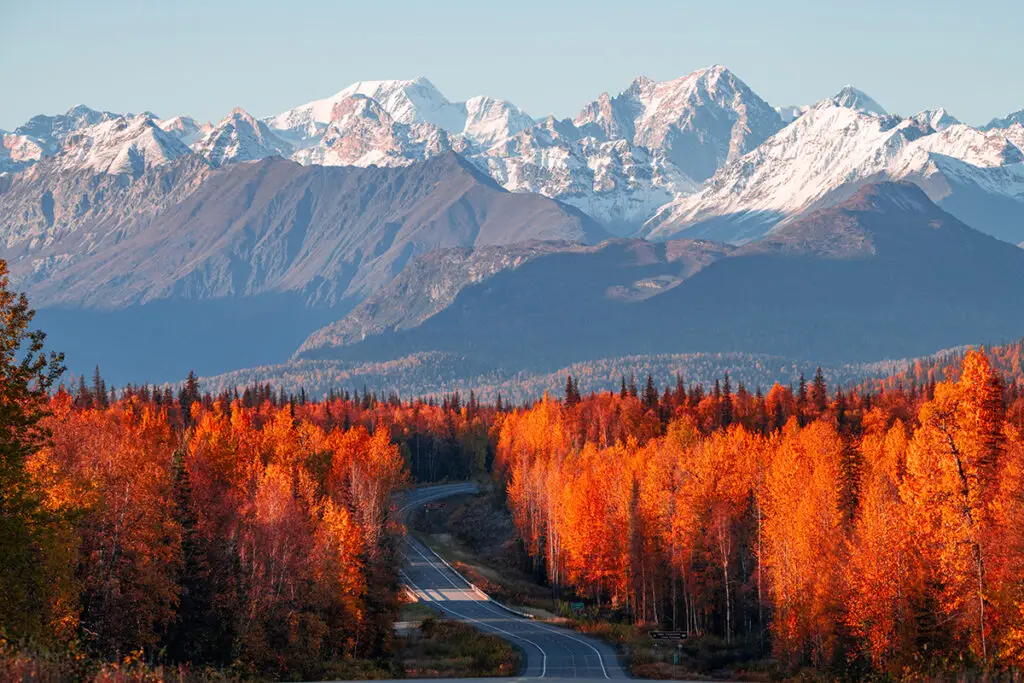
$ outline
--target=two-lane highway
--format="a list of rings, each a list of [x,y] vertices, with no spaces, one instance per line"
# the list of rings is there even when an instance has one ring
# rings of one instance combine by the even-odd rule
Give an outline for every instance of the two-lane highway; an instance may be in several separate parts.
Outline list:
[[[569,630],[520,616],[506,609],[475,588],[458,573],[446,564],[416,538],[408,537],[406,541],[406,560],[403,578],[408,588],[422,601],[444,615],[471,624],[482,631],[495,634],[514,644],[524,653],[525,666],[522,676],[541,678],[618,679],[627,678],[611,646]],[[401,509],[405,513],[427,502],[457,495],[477,492],[474,483],[415,488],[407,494]]]

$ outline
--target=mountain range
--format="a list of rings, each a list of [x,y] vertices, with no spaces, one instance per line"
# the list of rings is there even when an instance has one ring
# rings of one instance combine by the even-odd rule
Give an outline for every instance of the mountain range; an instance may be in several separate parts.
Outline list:
[[[1017,245],[1024,240],[1024,122],[1019,111],[973,129],[940,108],[899,117],[852,85],[815,104],[773,108],[724,66],[713,66],[664,83],[640,77],[617,94],[601,93],[573,118],[534,118],[512,103],[485,96],[451,102],[426,79],[357,82],[328,97],[264,118],[237,108],[217,123],[201,123],[185,115],[121,114],[76,106],[64,114],[36,116],[9,133],[0,131],[0,256],[78,366],[98,361],[122,379],[173,379],[193,365],[205,373],[276,362],[378,362],[425,353],[452,354],[474,364],[553,368],[588,359],[630,354],[733,351],[842,362],[927,353],[949,345],[1024,333],[983,307],[946,316],[948,324],[886,328],[885,315],[923,321],[911,309],[874,314],[847,298],[838,313],[796,288],[856,277],[903,282],[885,269],[900,259],[917,280],[873,293],[882,299],[936,296],[919,286],[940,265],[971,286],[993,276],[982,259],[964,261],[964,253],[982,254],[1015,274]],[[760,299],[772,290],[805,301],[804,318]],[[787,326],[806,325],[812,316],[847,315],[857,332],[816,322],[813,334]],[[179,337],[187,329],[201,330],[205,345],[198,361]],[[148,340],[135,355],[122,350],[125,334]],[[943,229],[889,231],[915,222]],[[918,310],[939,315],[930,302]]]

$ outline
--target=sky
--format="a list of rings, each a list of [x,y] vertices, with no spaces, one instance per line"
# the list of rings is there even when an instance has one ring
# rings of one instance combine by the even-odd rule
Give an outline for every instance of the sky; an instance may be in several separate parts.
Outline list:
[[[1020,27],[1024,25],[1024,3],[1019,0],[950,1],[724,0],[513,1],[407,0],[198,1],[96,0],[0,0],[0,129],[12,129],[36,113],[59,113],[78,103],[118,112],[149,110],[163,117],[185,114],[216,122],[237,105],[259,116],[275,114],[311,100],[329,96],[354,81],[427,77],[452,101],[483,94],[509,100],[532,115],[573,116],[600,92],[618,93],[640,74],[665,81],[713,64],[724,64],[773,106],[815,102],[852,83],[893,112],[906,115],[941,105],[966,123],[979,124],[1024,107],[1024,50],[1020,49]]]

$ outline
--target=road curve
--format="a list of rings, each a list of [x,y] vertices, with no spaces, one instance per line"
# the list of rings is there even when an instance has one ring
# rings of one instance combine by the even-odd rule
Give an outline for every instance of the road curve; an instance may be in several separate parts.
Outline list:
[[[525,665],[521,678],[623,679],[628,677],[619,663],[614,649],[608,645],[570,630],[535,621],[515,614],[491,600],[440,559],[418,539],[406,537],[406,560],[402,577],[408,589],[426,604],[446,616],[469,623],[482,631],[495,634],[518,647],[524,653]],[[477,492],[477,486],[471,483],[415,488],[406,494],[400,509],[404,515],[424,503],[456,495]]]

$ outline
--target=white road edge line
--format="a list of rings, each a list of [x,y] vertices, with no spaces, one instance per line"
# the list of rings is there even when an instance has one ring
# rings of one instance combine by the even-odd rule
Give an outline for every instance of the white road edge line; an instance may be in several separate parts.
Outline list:
[[[435,604],[443,612],[447,611],[463,620],[477,624],[480,628],[480,630],[486,633],[489,629],[505,634],[511,638],[523,641],[532,645],[538,649],[542,656],[542,670],[539,678],[544,678],[546,674],[546,669],[547,655],[544,649],[537,643],[529,639],[516,634],[512,633],[492,624],[488,624],[464,615],[454,610],[447,606],[442,606],[439,601],[431,599],[429,595],[415,584],[406,572],[403,569],[400,573],[404,576],[405,580],[416,591],[426,598],[428,602]],[[431,564],[430,566],[437,569],[435,565]]]
[[[611,679],[603,660],[605,656],[592,644],[563,631],[534,621],[530,623],[541,629],[584,645],[592,650],[597,656],[605,679]],[[456,584],[449,576],[442,571],[407,538],[406,542],[424,560],[444,577],[453,588],[464,589]],[[459,573],[448,565],[449,569],[472,588],[486,595]],[[490,599],[488,595],[487,601],[482,601],[482,606],[498,616],[505,617],[505,615],[498,613],[489,603]]]

